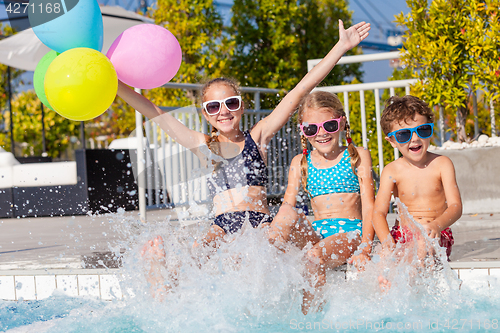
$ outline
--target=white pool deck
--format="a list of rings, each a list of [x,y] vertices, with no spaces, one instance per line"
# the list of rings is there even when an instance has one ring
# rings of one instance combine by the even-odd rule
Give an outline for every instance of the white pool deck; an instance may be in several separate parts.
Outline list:
[[[52,217],[13,219],[0,219],[0,300],[40,300],[51,296],[56,291],[73,297],[92,297],[104,300],[122,299],[123,294],[119,284],[121,272],[119,268],[99,268],[85,269],[83,265],[96,264],[100,259],[106,262],[108,267],[117,267],[106,255],[109,251],[109,246],[122,236],[114,231],[113,224],[119,223],[120,219],[103,216]],[[490,288],[491,282],[500,280],[500,214],[465,215],[452,226],[455,240],[450,264],[465,285],[470,284],[475,287]],[[190,222],[179,222],[173,212],[169,210],[148,211],[148,223],[155,224],[171,223],[189,226]],[[123,213],[122,219],[138,217],[138,211]],[[173,217],[170,222],[165,222],[168,215]],[[394,216],[390,216],[389,220],[394,221]]]

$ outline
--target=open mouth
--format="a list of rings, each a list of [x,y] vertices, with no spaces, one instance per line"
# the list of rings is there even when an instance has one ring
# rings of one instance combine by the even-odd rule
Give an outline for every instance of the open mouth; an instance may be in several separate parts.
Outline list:
[[[315,141],[319,144],[327,144],[333,139],[331,138],[324,138],[322,139],[318,139]]]
[[[419,146],[415,146],[409,147],[409,150],[415,153],[417,153],[421,150],[422,146],[423,145],[417,145]]]

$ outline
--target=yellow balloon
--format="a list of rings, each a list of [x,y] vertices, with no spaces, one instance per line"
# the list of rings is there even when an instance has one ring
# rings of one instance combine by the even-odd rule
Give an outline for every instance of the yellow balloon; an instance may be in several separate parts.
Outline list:
[[[71,120],[82,121],[93,119],[106,111],[114,100],[117,92],[118,84],[117,74],[110,60],[103,54],[95,50],[88,48],[75,48],[64,52],[54,59],[48,68],[45,77],[44,84],[46,96],[53,109],[62,116]]]

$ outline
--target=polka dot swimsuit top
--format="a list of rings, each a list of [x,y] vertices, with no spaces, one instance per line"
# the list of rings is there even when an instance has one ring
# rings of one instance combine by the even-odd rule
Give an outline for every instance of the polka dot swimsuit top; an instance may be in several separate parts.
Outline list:
[[[307,156],[308,168],[307,189],[313,198],[320,195],[335,193],[360,193],[359,179],[353,172],[350,164],[351,159],[346,148],[341,159],[336,165],[329,168],[319,169],[315,167],[312,162],[310,152]]]

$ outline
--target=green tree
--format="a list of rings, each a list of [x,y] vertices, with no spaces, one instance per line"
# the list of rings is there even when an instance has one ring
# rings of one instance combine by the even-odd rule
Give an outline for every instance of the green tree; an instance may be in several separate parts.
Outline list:
[[[21,146],[21,155],[26,156],[41,155],[42,151],[42,118],[40,102],[34,91],[31,90],[20,93],[13,97],[12,105],[13,109],[14,135],[14,140],[16,144]],[[45,136],[47,151],[48,155],[54,158],[60,157],[62,152],[69,148],[71,144],[71,137],[79,138],[79,122],[72,121],[64,118],[55,112],[45,108],[45,116],[44,120],[45,128]],[[0,145],[6,146],[6,150],[10,150],[10,143],[9,134],[3,133],[0,137]],[[10,117],[7,113],[7,122],[10,123]],[[19,153],[16,147],[16,154]]]
[[[221,17],[217,12],[212,0],[158,0],[156,9],[153,13],[155,23],[164,27],[174,34],[180,44],[183,55],[181,67],[172,81],[183,83],[197,83],[209,78],[219,76],[226,65],[228,57],[231,53],[231,44],[223,34],[223,25]],[[186,106],[196,102],[196,91],[158,88],[144,92],[156,105],[168,106]]]
[[[293,88],[307,72],[307,59],[323,58],[338,40],[338,19],[342,19],[346,28],[351,25],[351,14],[348,10],[347,1],[335,1],[301,0],[294,2],[279,0],[238,0],[234,2],[231,32],[235,45],[234,55],[231,60],[231,74],[239,80],[244,86],[256,86],[289,90]],[[323,84],[328,85],[338,85],[347,78],[362,78],[358,63],[352,65],[336,66],[330,75],[326,77]],[[272,100],[263,102],[263,107],[272,107],[276,101]],[[358,54],[360,49],[356,48],[348,52],[349,55]]]
[[[402,14],[395,16],[399,25],[406,27],[403,46],[402,63],[408,65],[413,71],[413,77],[420,79],[411,92],[427,101],[431,106],[443,104],[446,114],[456,113],[457,140],[462,141],[467,140],[465,129],[466,118],[470,112],[467,106],[470,90],[474,91],[485,85],[481,81],[481,74],[487,63],[496,60],[491,58],[493,53],[486,52],[491,48],[498,50],[499,46],[498,35],[495,24],[491,24],[491,20],[484,20],[488,15],[485,9],[490,9],[489,16],[498,9],[498,0],[477,1],[473,0],[435,0],[429,4],[427,0],[407,0],[408,7],[412,10],[406,15]]]
[[[491,120],[489,106],[490,97],[486,94],[480,93],[477,99],[477,104],[478,128],[480,134],[486,134],[491,137]],[[472,116],[467,118],[466,122],[465,127],[466,134],[470,137],[474,137],[474,117]],[[473,105],[472,94],[469,99],[467,104],[469,110],[473,110]],[[498,124],[500,120],[500,113],[496,111],[496,123]],[[449,123],[451,119],[446,119],[445,122]]]
[[[8,106],[8,66],[0,63],[0,146],[4,148],[5,150],[10,151],[11,147],[10,136],[10,114]],[[14,98],[15,89],[20,84],[25,83],[20,80],[20,75],[26,71],[16,69],[11,67],[10,70],[10,75],[12,94],[12,98]],[[0,40],[14,34],[16,32],[8,25],[4,25],[0,22]]]
[[[108,143],[115,139],[128,137],[136,127],[134,109],[127,104],[120,98],[116,97],[114,101],[107,111],[100,116],[96,118],[86,122],[86,137],[96,140],[97,137],[106,136]]]
[[[377,130],[377,124],[375,104],[375,95],[372,89],[364,92],[367,135],[367,146],[370,152],[374,171],[380,175],[379,164]],[[362,147],[363,145],[362,127],[361,104],[360,96],[359,92],[351,92],[349,95],[349,121],[351,129],[351,136],[355,145]],[[384,139],[382,140],[383,152],[383,164],[386,165],[394,160],[394,151],[388,142]],[[383,110],[383,101],[390,97],[388,91],[381,91],[382,95],[380,107],[381,113]],[[339,98],[344,105],[344,94],[338,94]],[[352,84],[360,83],[355,79]],[[386,137],[385,136],[382,132],[382,137]],[[401,93],[399,90],[397,93]]]
[[[479,85],[485,94],[484,98],[489,107],[489,102],[493,101],[494,107],[497,111],[496,116],[498,119],[498,102],[500,99],[500,85],[500,22],[499,18],[500,0],[486,0],[481,5],[477,5],[477,15],[473,18],[476,22],[476,29],[465,32],[467,38],[478,40],[478,44],[470,52],[479,60],[474,64],[475,68],[475,72],[480,81]],[[487,114],[487,124],[491,124],[491,120],[489,112],[482,112]],[[490,128],[483,131],[491,135],[496,133],[491,133],[491,126],[486,126]],[[479,112],[479,126],[482,127],[482,121],[481,112]]]

